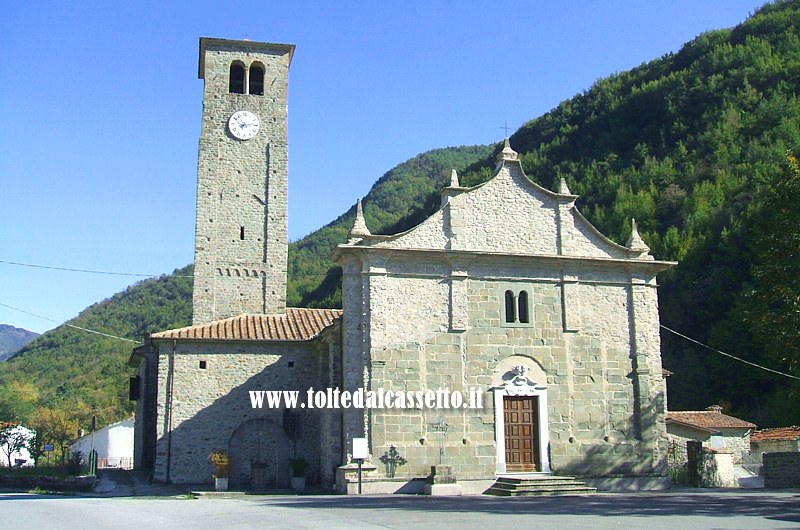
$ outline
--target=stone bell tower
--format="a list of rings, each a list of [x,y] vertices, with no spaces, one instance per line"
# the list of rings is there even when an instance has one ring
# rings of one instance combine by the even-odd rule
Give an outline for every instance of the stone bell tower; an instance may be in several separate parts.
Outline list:
[[[288,174],[287,113],[288,73],[295,45],[206,38],[200,38],[199,78],[204,79],[202,130],[199,144],[196,237],[193,297],[193,323],[198,324],[242,314],[279,314],[285,312],[287,272],[287,210]]]

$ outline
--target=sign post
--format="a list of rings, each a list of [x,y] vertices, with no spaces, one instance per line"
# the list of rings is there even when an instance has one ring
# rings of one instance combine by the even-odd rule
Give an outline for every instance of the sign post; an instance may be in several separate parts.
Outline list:
[[[358,495],[362,494],[362,467],[363,461],[369,457],[368,442],[367,438],[353,438],[353,451],[352,458],[358,462]]]

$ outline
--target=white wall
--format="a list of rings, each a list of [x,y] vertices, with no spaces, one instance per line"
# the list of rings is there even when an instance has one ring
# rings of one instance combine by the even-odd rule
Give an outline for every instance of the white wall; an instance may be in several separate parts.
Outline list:
[[[98,456],[98,467],[129,467],[133,464],[124,464],[125,458],[132,463],[134,442],[134,419],[130,418],[121,422],[110,425],[98,430],[94,434],[94,448]],[[71,453],[80,452],[85,459],[90,454],[92,446],[92,435],[91,433],[80,438],[71,444]]]

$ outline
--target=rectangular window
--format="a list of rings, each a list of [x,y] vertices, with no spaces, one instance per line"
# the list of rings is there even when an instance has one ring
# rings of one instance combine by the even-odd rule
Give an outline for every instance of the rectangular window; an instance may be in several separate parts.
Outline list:
[[[284,409],[283,416],[283,425],[284,431],[290,440],[301,440],[303,437],[303,429],[302,418],[299,413],[290,409]]]

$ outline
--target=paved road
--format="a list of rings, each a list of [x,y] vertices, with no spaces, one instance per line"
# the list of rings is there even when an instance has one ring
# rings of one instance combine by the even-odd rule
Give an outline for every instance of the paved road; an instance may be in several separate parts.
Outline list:
[[[230,498],[142,497],[111,497],[47,496],[16,493],[0,493],[0,527],[20,529],[65,528],[176,529],[286,528],[299,529],[454,528],[490,530],[501,527],[525,527],[541,529],[630,528],[664,529],[739,528],[800,528],[800,492],[767,492],[763,491],[704,491],[598,495],[548,498],[442,497],[407,496],[242,496]]]

